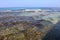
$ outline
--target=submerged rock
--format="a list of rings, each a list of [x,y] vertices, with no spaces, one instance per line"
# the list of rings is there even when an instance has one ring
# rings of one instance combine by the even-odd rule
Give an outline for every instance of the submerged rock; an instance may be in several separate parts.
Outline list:
[[[25,21],[13,22],[4,23],[6,24],[2,23],[4,24],[0,27],[0,40],[42,40],[42,39],[46,34],[53,26],[53,24],[51,22],[43,20],[37,20],[33,22]]]

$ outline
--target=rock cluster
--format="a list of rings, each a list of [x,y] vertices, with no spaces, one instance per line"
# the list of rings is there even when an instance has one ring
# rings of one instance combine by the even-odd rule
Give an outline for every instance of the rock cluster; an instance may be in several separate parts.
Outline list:
[[[42,39],[46,34],[53,26],[53,24],[51,22],[43,20],[35,20],[37,21],[33,23],[33,22],[24,21],[16,22],[11,22],[7,23],[9,22],[5,23],[0,23],[0,40],[42,40]]]

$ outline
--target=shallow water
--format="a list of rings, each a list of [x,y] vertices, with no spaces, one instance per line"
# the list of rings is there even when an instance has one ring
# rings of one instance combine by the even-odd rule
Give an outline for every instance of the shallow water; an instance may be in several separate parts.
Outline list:
[[[15,37],[13,37],[13,36],[16,36],[16,37],[20,35],[22,35],[22,36],[20,36],[20,38],[17,38],[20,39],[21,38],[23,40],[24,38],[27,37],[27,40],[30,40],[30,38],[32,38],[32,40],[34,39],[34,40],[36,40],[36,39],[34,39],[36,35],[34,34],[34,31],[41,33],[40,35],[42,35],[43,34],[44,37],[44,34],[47,34],[48,30],[50,30],[50,28],[54,27],[53,30],[52,34],[51,35],[54,34],[53,36],[55,37],[56,34],[54,34],[55,33],[55,29],[57,29],[56,31],[56,33],[58,32],[59,35],[60,35],[59,32],[58,28],[60,28],[60,26],[59,26],[60,24],[58,23],[60,19],[60,12],[41,12],[41,13],[39,13],[37,12],[37,13],[27,13],[25,12],[25,13],[20,13],[20,12],[0,12],[0,22],[2,22],[2,24],[3,24],[4,28],[2,29],[3,31],[1,31],[1,29],[0,30],[1,32],[0,33],[2,32],[4,35],[6,34],[6,35],[9,35],[6,37],[7,39],[6,40],[8,39],[8,37],[10,37],[10,38],[15,38]],[[22,31],[23,32],[23,35],[21,33],[20,31],[21,29],[18,29],[20,28],[23,27],[24,24],[24,28],[22,28],[23,29],[26,28],[27,29]],[[38,36],[36,37],[38,39],[39,38],[39,40],[40,40],[40,37],[42,37],[42,36]],[[9,36],[11,32],[12,29],[12,35],[11,36]],[[24,32],[28,34],[25,35]],[[22,36],[25,36],[23,38],[21,38]],[[58,21],[55,23],[55,20]],[[16,33],[14,33],[15,32],[17,31],[17,34]],[[43,19],[43,21],[41,21]],[[57,18],[58,20],[56,20]],[[53,22],[51,22],[52,20]],[[0,26],[2,25],[0,24]],[[17,24],[16,26],[15,24]],[[9,26],[11,26],[10,28]],[[13,35],[13,33],[15,34]],[[54,26],[51,26],[54,25]],[[45,20],[47,20],[45,21]],[[21,21],[23,21],[21,22]],[[23,24],[21,25],[21,24]],[[7,28],[6,27],[7,26]],[[17,27],[15,28],[15,27]],[[16,29],[16,28],[18,28]],[[30,29],[30,28],[32,28]],[[8,32],[9,31],[9,33]],[[15,31],[13,32],[13,31]],[[16,35],[18,35],[16,36]],[[28,35],[26,36],[26,35]],[[17,22],[16,22],[17,21]],[[5,23],[6,22],[6,23]],[[19,24],[19,25],[18,24]],[[5,25],[5,26],[4,25]],[[12,26],[13,25],[13,26]],[[55,26],[55,27],[54,27]],[[7,28],[8,28],[8,29]],[[41,29],[41,30],[40,29]],[[18,30],[18,31],[17,31]],[[39,31],[40,30],[40,31]],[[58,30],[58,31],[57,30]],[[20,33],[19,33],[20,32]],[[41,32],[42,32],[42,33]],[[5,33],[5,34],[4,34]],[[31,34],[32,33],[32,34]],[[38,34],[38,33],[37,33]],[[33,35],[34,34],[34,35]],[[31,35],[31,36],[30,35]],[[32,35],[33,35],[33,36]],[[48,35],[49,36],[49,35]],[[4,37],[4,36],[3,36]],[[12,36],[12,37],[11,36]],[[0,39],[1,39],[1,38]],[[17,40],[17,39],[16,40]]]

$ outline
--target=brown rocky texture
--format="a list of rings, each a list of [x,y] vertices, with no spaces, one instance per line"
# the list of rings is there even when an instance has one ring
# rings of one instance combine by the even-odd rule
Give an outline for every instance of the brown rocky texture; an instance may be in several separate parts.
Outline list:
[[[42,40],[42,39],[46,34],[53,26],[53,24],[51,22],[43,20],[39,20],[33,23],[34,22],[24,21],[17,22],[19,21],[15,22],[12,22],[0,23],[0,40]]]

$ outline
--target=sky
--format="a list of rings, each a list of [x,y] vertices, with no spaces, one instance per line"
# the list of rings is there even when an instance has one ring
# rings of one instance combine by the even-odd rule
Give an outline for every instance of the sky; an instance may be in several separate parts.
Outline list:
[[[60,0],[0,0],[0,7],[60,7]]]

